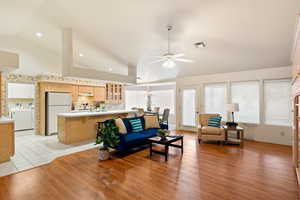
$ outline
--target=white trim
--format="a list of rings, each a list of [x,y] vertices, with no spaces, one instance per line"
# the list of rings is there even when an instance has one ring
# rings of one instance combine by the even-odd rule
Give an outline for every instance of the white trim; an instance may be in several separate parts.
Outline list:
[[[291,61],[293,61],[295,57],[297,46],[298,43],[300,39],[300,17],[299,15],[297,20],[298,20],[296,23],[296,29],[294,37],[293,49],[292,50],[291,57]]]

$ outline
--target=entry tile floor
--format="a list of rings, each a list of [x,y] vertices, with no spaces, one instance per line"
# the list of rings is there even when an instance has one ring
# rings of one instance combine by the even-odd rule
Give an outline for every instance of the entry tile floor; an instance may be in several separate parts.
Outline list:
[[[34,131],[21,131],[15,133],[15,154],[10,161],[0,164],[0,176],[4,176],[10,174],[28,169],[46,164],[50,162],[56,158],[61,156],[85,150],[95,147],[94,140],[74,144],[70,145],[65,145],[58,142],[57,135],[49,136],[41,136],[34,134]]]
[[[44,136],[36,135],[33,130],[28,131],[21,131],[15,132],[15,154],[10,161],[4,163],[0,163],[0,177],[39,166],[49,163],[58,157],[69,154],[93,148],[95,149],[94,140],[83,142],[78,143],[70,145],[66,145],[59,143],[57,135],[49,136]],[[175,130],[175,125],[171,124],[169,126],[169,130]]]

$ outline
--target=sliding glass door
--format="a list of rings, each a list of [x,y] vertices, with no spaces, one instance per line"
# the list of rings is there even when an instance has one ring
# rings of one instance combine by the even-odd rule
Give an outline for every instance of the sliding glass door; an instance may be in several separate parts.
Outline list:
[[[185,88],[181,90],[181,127],[189,127],[193,129],[196,128],[197,122],[197,118],[196,114],[198,113],[197,110],[197,105],[196,101],[197,95],[197,89],[195,88]]]

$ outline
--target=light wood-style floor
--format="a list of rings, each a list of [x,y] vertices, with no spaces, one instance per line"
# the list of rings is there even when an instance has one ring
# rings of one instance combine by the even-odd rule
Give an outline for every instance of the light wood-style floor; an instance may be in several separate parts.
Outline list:
[[[162,155],[154,155],[150,161],[148,148],[121,158],[115,157],[111,160],[99,162],[97,158],[97,150],[93,149],[58,158],[50,164],[12,175],[0,178],[0,200],[46,200],[50,199],[57,200],[94,200],[110,199],[121,200],[166,199],[191,200],[195,199],[212,200],[218,199],[235,200],[260,200],[293,200],[300,199],[299,191],[291,160],[291,148],[286,146],[246,141],[243,149],[236,146],[227,145],[223,146],[215,144],[198,144],[195,134],[184,133],[184,153],[182,157],[179,150],[171,147],[169,161],[165,163]]]

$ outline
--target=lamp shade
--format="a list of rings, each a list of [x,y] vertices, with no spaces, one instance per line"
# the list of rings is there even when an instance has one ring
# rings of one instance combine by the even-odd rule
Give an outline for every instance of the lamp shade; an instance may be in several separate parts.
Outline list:
[[[239,104],[237,103],[230,103],[232,104],[227,104],[227,111],[230,112],[238,112],[239,110]]]

